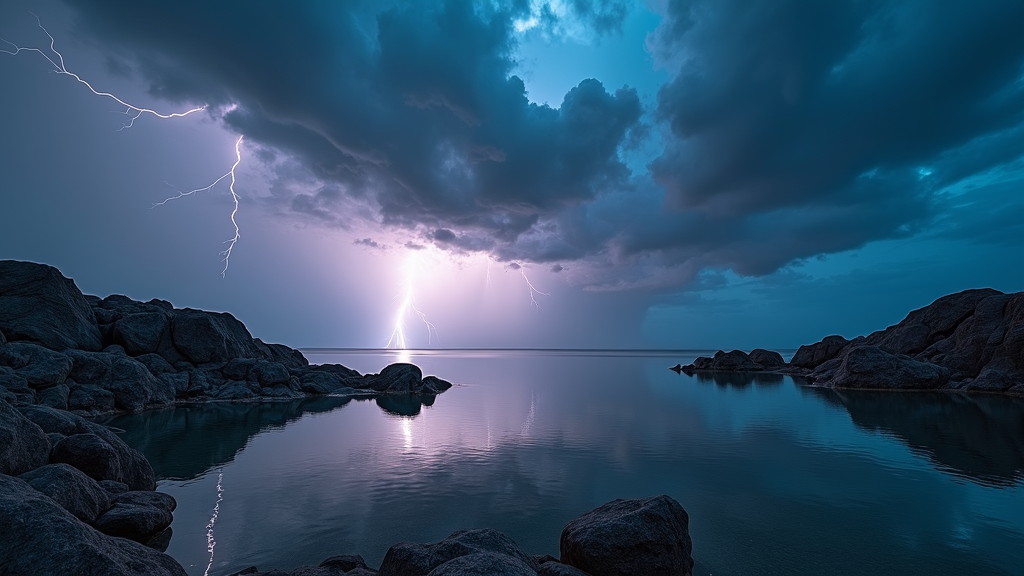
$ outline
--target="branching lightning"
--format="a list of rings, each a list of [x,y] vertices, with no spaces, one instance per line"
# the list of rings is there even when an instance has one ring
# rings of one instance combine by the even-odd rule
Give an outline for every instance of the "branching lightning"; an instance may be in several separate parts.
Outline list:
[[[536,299],[536,295],[550,296],[550,293],[543,292],[535,288],[526,273],[526,268],[520,265],[519,270],[526,283],[527,287],[528,287],[531,301],[531,305],[535,307],[540,311],[541,307]]]
[[[207,109],[206,105],[181,112],[166,114],[150,109],[133,105],[110,93],[97,90],[88,82],[66,68],[63,56],[55,47],[55,39],[42,24],[38,16],[30,12],[37,21],[37,25],[46,35],[50,40],[49,49],[52,54],[48,54],[41,49],[33,47],[23,47],[0,37],[0,41],[14,48],[14,51],[1,49],[0,52],[12,55],[16,55],[22,52],[34,52],[39,54],[52,65],[54,73],[69,76],[88,88],[95,95],[108,98],[125,107],[124,113],[129,119],[127,123],[122,125],[119,131],[134,126],[134,121],[144,114],[149,114],[162,119],[168,119],[186,116]]]
[[[429,321],[424,313],[415,306],[414,288],[419,259],[417,254],[411,252],[407,257],[404,268],[403,286],[401,292],[395,296],[395,301],[399,302],[393,331],[385,348],[396,348],[402,350],[408,349],[405,329],[406,318],[413,314],[426,326],[428,335],[428,344],[435,340],[440,344],[440,340],[435,325]]]
[[[92,84],[67,69],[63,55],[55,47],[55,39],[41,23],[40,18],[34,13],[30,12],[37,21],[37,25],[49,39],[49,54],[41,48],[20,46],[3,38],[0,41],[14,49],[12,50],[0,48],[0,52],[14,56],[24,52],[35,52],[48,61],[53,68],[52,72],[71,77],[86,87],[95,95],[113,100],[125,108],[122,114],[128,117],[128,121],[122,124],[118,131],[133,127],[135,121],[145,113],[161,119],[179,118],[208,109],[206,105],[190,109],[182,112],[164,113],[131,104],[111,93],[97,90]],[[222,271],[222,278],[226,275],[233,249],[240,238],[240,229],[235,218],[239,209],[239,197],[235,190],[236,178],[236,170],[241,161],[240,147],[244,136],[239,136],[235,144],[236,159],[230,170],[207,186],[187,191],[178,190],[178,194],[153,204],[153,208],[163,205],[170,201],[211,189],[226,178],[230,178],[229,190],[234,204],[230,217],[234,230],[234,236],[225,242],[228,247],[220,253],[224,258],[224,267]]]

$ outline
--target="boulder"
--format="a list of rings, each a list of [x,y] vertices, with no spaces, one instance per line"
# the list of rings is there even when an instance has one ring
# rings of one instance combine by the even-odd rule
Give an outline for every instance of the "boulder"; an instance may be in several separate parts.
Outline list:
[[[578,568],[555,561],[557,562],[549,562],[541,564],[537,572],[537,576],[592,576]]]
[[[949,379],[950,372],[947,368],[926,362],[920,362],[906,355],[890,353],[877,346],[860,345],[852,347],[843,354],[840,362],[828,379],[824,379],[822,374],[811,373],[810,377],[817,385],[842,388],[900,389],[934,389],[943,387]]]
[[[111,498],[107,491],[94,480],[75,467],[62,463],[44,465],[19,476],[36,490],[50,498],[81,521],[92,524],[111,504]]]
[[[258,382],[260,386],[265,387],[279,385],[288,383],[290,378],[290,374],[287,368],[282,364],[277,362],[263,361],[257,361],[253,366],[251,370],[250,376]]]
[[[800,368],[812,369],[823,363],[836,357],[839,353],[850,342],[841,336],[833,335],[825,338],[821,341],[815,344],[801,346],[794,355],[790,362],[790,365]]]
[[[126,315],[113,323],[112,332],[112,342],[122,346],[129,355],[135,356],[150,353],[156,353],[160,347],[161,341],[170,329],[170,323],[166,312],[142,312]]]
[[[73,574],[106,574],[122,576],[186,576],[185,570],[170,557],[133,541],[106,536],[80,521],[50,498],[38,492],[23,480],[0,474],[0,524],[4,530],[4,542],[0,549],[0,566],[5,574],[33,574],[43,576]]]
[[[115,476],[108,479],[125,483],[133,490],[154,490],[156,486],[154,473],[152,467],[142,454],[127,445],[115,434],[105,427],[70,413],[43,406],[24,406],[18,409],[26,418],[34,423],[46,433],[58,433],[67,437],[62,442],[74,435],[83,434],[95,435],[112,448],[116,454],[119,465]],[[107,454],[104,447],[90,438],[85,444],[95,446],[101,454]],[[80,440],[76,440],[73,444],[66,446],[69,455],[75,453]],[[105,479],[91,476],[99,481]],[[77,467],[74,462],[66,462]],[[84,472],[89,472],[79,467]]]
[[[68,356],[29,342],[14,342],[7,345],[3,355],[9,359],[16,357],[27,361],[21,366],[15,366],[17,373],[25,378],[29,385],[35,388],[42,388],[62,383],[67,379],[71,372],[72,362]]]
[[[476,552],[449,560],[429,572],[427,576],[536,576],[538,572],[521,560],[504,554],[489,552]]]
[[[562,531],[560,539],[561,562],[578,568],[594,576],[690,576],[693,567],[691,540],[688,531],[688,516],[682,507],[670,497],[663,495],[650,498],[612,501],[571,521]]]
[[[66,410],[67,408],[70,391],[70,389],[65,383],[39,391],[37,394],[37,403],[57,409]]]
[[[255,346],[262,352],[265,358],[282,364],[290,370],[304,371],[310,367],[308,361],[301,352],[284,345],[278,344],[268,344],[255,337],[254,342]]]
[[[784,367],[786,363],[781,354],[777,352],[758,348],[751,351],[749,355],[750,359],[760,365],[766,370],[773,370]]]
[[[445,539],[435,544],[422,544],[402,543],[392,546],[386,553],[378,572],[378,576],[426,576],[440,566],[454,559],[474,554],[482,553],[502,556],[517,561],[535,573],[538,566],[533,558],[525,554],[514,541],[504,534],[491,529],[457,531]],[[443,574],[456,574],[460,572],[447,571]],[[513,575],[519,572],[508,572]]]
[[[1001,292],[991,289],[972,289],[941,297],[928,306],[910,312],[904,320],[882,331],[873,334],[867,338],[866,344],[878,346],[890,352],[912,356],[923,351],[935,342],[952,334],[960,324],[973,315],[979,303],[992,296],[1003,296]]]
[[[47,464],[51,447],[45,432],[37,425],[24,416],[5,401],[0,400],[0,473],[15,476]]]
[[[243,324],[228,313],[217,313],[185,308],[174,312],[171,322],[171,332],[174,345],[183,356],[195,365],[216,362],[225,362],[238,357],[259,358],[263,356],[255,344],[251,335]]]
[[[161,406],[173,403],[176,396],[176,384],[165,379],[159,379],[152,374],[143,363],[126,355],[107,352],[96,353],[92,352],[73,351],[69,355],[73,361],[70,377],[77,383],[95,385],[108,391],[113,395],[115,407],[130,412],[139,412],[148,405]]]
[[[102,346],[101,334],[91,306],[73,281],[63,276],[55,267],[35,263],[4,260],[0,262],[0,330],[9,341],[25,340],[36,342],[49,349],[58,350],[77,348],[88,350],[99,350]]]
[[[94,527],[106,534],[126,538],[143,543],[147,542],[170,525],[173,519],[172,513],[176,506],[175,499],[168,494],[152,491],[128,491],[114,497],[112,507],[96,519]]]
[[[104,480],[109,479],[118,480],[122,477],[120,460],[117,451],[107,442],[95,434],[89,433],[81,433],[67,436],[54,445],[50,457],[51,462],[58,463],[66,463],[77,468],[95,480]]]
[[[422,386],[422,373],[419,367],[406,363],[395,363],[384,368],[379,375],[369,377],[369,387],[376,391],[391,393],[411,393],[417,391]]]
[[[762,370],[762,366],[754,361],[745,353],[739,350],[734,350],[730,352],[719,351],[715,354],[712,365],[714,370],[729,371],[757,371]]]
[[[113,393],[94,385],[84,385],[76,384],[69,387],[69,392],[67,404],[67,409],[95,414],[106,413],[112,411],[115,405],[115,401]]]

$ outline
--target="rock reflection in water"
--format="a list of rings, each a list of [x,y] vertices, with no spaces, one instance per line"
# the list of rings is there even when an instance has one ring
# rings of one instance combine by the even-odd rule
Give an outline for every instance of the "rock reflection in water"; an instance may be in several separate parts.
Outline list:
[[[936,467],[985,485],[1010,486],[1024,479],[1024,420],[1020,416],[1024,407],[1024,399],[1015,397],[919,392],[878,392],[805,387],[804,391],[846,409],[855,425],[863,429],[884,432],[906,443],[911,449],[927,458]]]
[[[376,403],[385,413],[398,416],[411,417],[415,416],[419,414],[423,406],[432,406],[436,397],[435,395],[418,395],[411,394],[407,395],[383,395],[376,398]]]
[[[121,436],[126,443],[142,452],[151,463],[158,479],[186,480],[196,478],[212,468],[231,461],[253,436],[265,430],[278,429],[308,413],[328,412],[346,406],[353,398],[329,396],[288,402],[254,403],[210,403],[121,416],[112,419],[106,424],[126,431]]]
[[[783,375],[770,373],[746,372],[696,372],[695,376],[699,383],[713,383],[719,386],[728,387],[745,387],[755,384],[759,386],[774,386],[781,385],[784,379]]]

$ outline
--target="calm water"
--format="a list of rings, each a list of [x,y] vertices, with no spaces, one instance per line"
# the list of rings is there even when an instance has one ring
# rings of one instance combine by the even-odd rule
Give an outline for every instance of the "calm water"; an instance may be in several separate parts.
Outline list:
[[[126,430],[125,441],[146,453],[160,478],[159,489],[178,499],[169,551],[192,574],[222,575],[255,564],[265,569],[314,564],[332,554],[358,553],[377,566],[389,546],[399,541],[434,542],[461,528],[494,527],[513,537],[528,553],[557,555],[561,527],[579,514],[615,498],[670,494],[689,512],[696,574],[1024,574],[1024,399],[1007,397],[831,392],[801,387],[788,377],[730,375],[719,379],[679,376],[666,368],[698,354],[532,352],[413,353],[412,362],[457,384],[431,404],[324,398],[284,404],[201,406],[121,417],[110,423]],[[368,353],[309,351],[311,363],[334,362],[374,373],[397,358]]]

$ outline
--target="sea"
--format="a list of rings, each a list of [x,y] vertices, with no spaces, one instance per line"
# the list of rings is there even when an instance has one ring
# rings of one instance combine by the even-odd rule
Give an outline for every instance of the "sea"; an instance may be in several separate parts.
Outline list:
[[[107,422],[150,460],[158,477],[158,489],[177,499],[168,551],[192,575],[223,576],[254,565],[265,571],[316,564],[334,554],[360,554],[374,568],[390,546],[399,542],[437,542],[459,529],[490,527],[509,535],[529,554],[559,555],[559,534],[568,521],[610,500],[668,494],[688,512],[696,575],[1024,574],[1024,398],[995,395],[829,390],[805,386],[787,376],[759,374],[685,375],[668,368],[714,351],[686,350],[362,350],[304,349],[311,363],[337,363],[371,374],[394,362],[411,362],[455,385],[438,397],[366,399],[327,397],[263,404],[214,403],[121,416]]]

